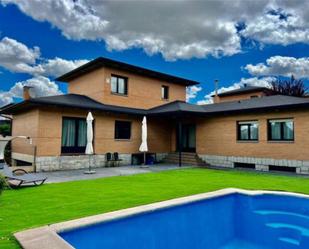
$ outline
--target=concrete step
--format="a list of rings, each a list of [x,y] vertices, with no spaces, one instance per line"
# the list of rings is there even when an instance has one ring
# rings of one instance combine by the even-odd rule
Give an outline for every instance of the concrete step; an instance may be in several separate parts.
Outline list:
[[[186,165],[201,166],[205,166],[206,164],[198,157],[196,153],[188,152],[182,152],[181,156],[181,160],[182,164]],[[167,156],[163,161],[163,162],[167,163],[178,164],[179,160],[179,153],[177,152],[172,152],[174,153],[169,153]]]

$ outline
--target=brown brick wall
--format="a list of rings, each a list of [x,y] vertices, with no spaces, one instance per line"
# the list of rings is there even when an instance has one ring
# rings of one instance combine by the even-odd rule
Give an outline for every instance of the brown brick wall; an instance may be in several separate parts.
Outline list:
[[[211,155],[234,156],[256,157],[280,159],[301,160],[309,160],[309,111],[294,111],[292,112],[286,112],[262,114],[240,115],[236,115],[225,117],[216,117],[207,119],[203,119],[198,122],[197,129],[197,153]],[[271,142],[267,141],[267,119],[272,119],[275,118],[294,118],[294,133],[295,142]],[[259,120],[259,142],[237,142],[236,122],[244,120]]]
[[[259,114],[235,115],[221,117],[203,118],[198,119],[196,133],[197,153],[211,155],[256,157],[297,160],[309,160],[309,111],[288,111]],[[76,110],[70,111],[50,108],[43,110],[35,110],[14,116],[13,129],[13,135],[24,135],[32,137],[34,144],[38,146],[37,153],[38,156],[57,156],[61,154],[61,136],[62,116],[86,117],[87,113]],[[133,153],[137,152],[141,141],[141,118],[124,115],[105,114],[93,113],[95,118],[95,152],[98,154],[117,151],[120,153]],[[153,152],[169,152],[175,150],[175,124],[169,120],[154,118],[148,118],[148,136],[149,150]],[[271,142],[267,141],[267,119],[272,119],[274,118],[294,118],[295,138],[295,142]],[[259,120],[259,142],[237,142],[236,122],[245,120]],[[114,120],[132,120],[132,138],[127,141],[118,141],[114,139]],[[13,145],[13,151],[18,149],[18,143],[25,143],[16,141]]]
[[[253,96],[259,96],[257,97],[265,96],[265,93],[260,91],[258,91],[256,92],[246,93],[234,95],[228,96],[221,96],[223,97],[218,96],[218,102],[224,102],[235,101],[239,100],[250,99],[252,95]]]
[[[62,118],[63,116],[82,117],[86,118],[87,112],[82,112],[77,110],[73,111],[50,108],[14,116],[13,135],[17,135],[21,134],[35,138],[34,143],[37,147],[37,156],[57,156],[61,155]],[[103,114],[93,113],[95,120],[95,143],[94,145],[96,154],[103,154],[107,152],[132,153],[137,153],[141,142],[141,118],[138,118],[126,115]],[[168,122],[160,119],[150,118],[148,121],[148,144],[150,152],[168,152],[172,149],[171,140],[171,128]],[[131,140],[114,140],[114,124],[115,120],[127,120],[132,122],[131,136]]]
[[[37,142],[37,138],[38,138],[37,134],[39,125],[39,121],[38,116],[39,111],[37,110],[31,110],[18,115],[14,115],[13,117],[12,134],[14,136],[28,136],[32,138],[32,141],[33,145],[30,144],[28,140],[24,139],[19,139],[13,140],[12,145],[12,151],[18,153],[22,153],[32,155],[34,154],[34,146]]]
[[[83,94],[103,103],[114,105],[148,109],[149,108],[167,103],[176,100],[181,100],[185,101],[186,97],[186,90],[185,86],[170,83],[126,72],[108,68],[101,68],[73,80],[68,85],[68,89],[69,93]],[[123,76],[128,78],[128,96],[120,96],[111,93],[111,84],[106,81],[110,78],[112,74]],[[165,85],[169,86],[169,100],[161,100],[161,86]]]

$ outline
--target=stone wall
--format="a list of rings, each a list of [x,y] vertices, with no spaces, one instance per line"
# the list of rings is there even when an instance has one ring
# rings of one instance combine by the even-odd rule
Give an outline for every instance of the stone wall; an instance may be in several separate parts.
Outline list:
[[[40,157],[36,157],[36,172],[67,170],[80,169],[85,169],[89,167],[89,162],[91,163],[91,167],[94,168],[106,167],[106,154],[100,155],[94,155],[90,156],[86,155],[66,156],[62,156]],[[119,154],[119,158],[122,160],[119,163],[120,166],[131,165],[131,161],[132,155],[130,154]],[[156,153],[157,161],[161,161],[169,153]]]
[[[269,171],[269,166],[294,167],[296,168],[296,173],[301,174],[309,174],[309,161],[301,160],[288,160],[284,159],[280,160],[269,158],[246,157],[227,156],[211,155],[199,154],[199,157],[204,161],[212,166],[222,167],[229,168],[234,168],[234,163],[255,164],[255,169],[261,171]]]
[[[169,153],[156,153],[156,158],[157,162],[159,162],[163,161],[163,159],[167,157]]]

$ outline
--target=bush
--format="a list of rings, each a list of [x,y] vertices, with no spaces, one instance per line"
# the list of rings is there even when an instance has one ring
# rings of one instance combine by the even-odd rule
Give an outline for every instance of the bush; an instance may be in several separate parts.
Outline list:
[[[7,136],[11,135],[11,127],[9,123],[3,123],[5,124],[1,124],[0,127],[0,134],[3,136]]]
[[[2,192],[7,186],[8,186],[6,181],[5,177],[0,174],[0,196]]]

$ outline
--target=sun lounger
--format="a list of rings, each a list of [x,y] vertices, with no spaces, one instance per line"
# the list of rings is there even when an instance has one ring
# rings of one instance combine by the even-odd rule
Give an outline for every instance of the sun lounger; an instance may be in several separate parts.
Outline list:
[[[4,177],[8,179],[10,185],[12,185],[16,187],[19,187],[25,184],[33,183],[35,185],[41,185],[45,182],[47,178],[30,173],[22,169],[17,169],[13,171],[4,163],[1,163],[0,166],[0,175],[1,173]]]

